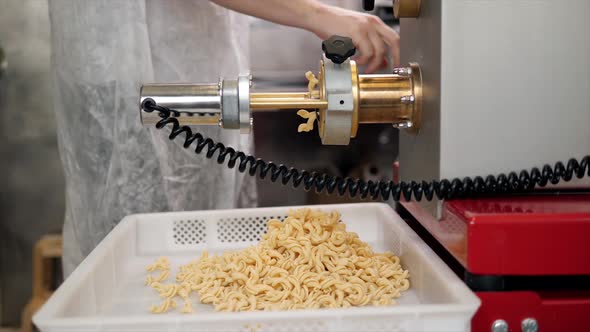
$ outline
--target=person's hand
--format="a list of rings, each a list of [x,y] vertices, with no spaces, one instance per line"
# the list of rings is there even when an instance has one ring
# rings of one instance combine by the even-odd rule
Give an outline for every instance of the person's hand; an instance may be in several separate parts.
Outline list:
[[[361,55],[356,58],[357,63],[361,65],[367,64],[366,72],[371,73],[383,66],[387,58],[387,49],[390,50],[395,65],[399,65],[399,35],[376,16],[330,6],[323,5],[314,10],[309,16],[308,26],[310,31],[314,33],[323,40],[327,39],[333,35],[338,35],[350,37]]]

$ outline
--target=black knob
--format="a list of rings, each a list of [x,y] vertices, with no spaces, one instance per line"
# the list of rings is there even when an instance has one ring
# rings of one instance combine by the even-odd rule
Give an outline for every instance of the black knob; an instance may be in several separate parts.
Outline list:
[[[328,39],[322,42],[322,49],[328,59],[337,64],[340,64],[346,61],[347,59],[355,54],[356,50],[351,38],[334,35]]]
[[[375,1],[373,0],[363,0],[363,9],[366,11],[370,11],[374,10],[375,5]]]

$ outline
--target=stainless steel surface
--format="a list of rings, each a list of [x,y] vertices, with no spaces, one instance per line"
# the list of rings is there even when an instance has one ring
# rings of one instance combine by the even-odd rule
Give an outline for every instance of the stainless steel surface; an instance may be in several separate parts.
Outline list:
[[[321,113],[320,136],[323,144],[330,145],[347,145],[350,141],[353,116],[354,106],[354,99],[352,91],[352,85],[350,59],[341,64],[335,64],[330,60],[323,56],[323,62],[324,88],[325,98],[328,102],[328,106],[326,110]]]
[[[579,31],[590,31],[590,22],[586,19],[590,10],[590,1],[573,1],[567,6],[548,0],[536,1],[533,7],[528,2],[502,1],[423,1],[420,16],[416,19],[401,19],[401,62],[417,61],[423,71],[424,100],[422,129],[417,137],[400,132],[400,179],[405,180],[424,180],[496,174],[542,166],[587,154],[590,140],[590,97],[587,93],[590,89],[590,38]],[[585,180],[561,185],[588,186],[590,180]],[[553,24],[547,24],[546,17],[551,17]]]
[[[438,166],[440,162],[440,77],[441,43],[440,35],[441,23],[441,1],[423,1],[420,18],[416,19],[401,19],[400,33],[405,37],[400,38],[401,63],[419,62],[422,73],[423,96],[422,113],[422,121],[420,133],[416,135],[403,131],[399,134],[400,144],[399,148],[400,180],[408,181],[415,180],[427,180],[440,178],[440,170]],[[434,211],[435,207],[432,203],[431,211]]]
[[[244,134],[250,133],[252,125],[251,126],[252,120],[250,109],[250,96],[251,76],[247,75],[248,76],[238,76],[238,98],[239,122],[240,132]]]
[[[416,181],[436,179],[440,178],[440,130],[440,102],[441,30],[441,1],[425,1],[421,6],[421,13],[419,19],[400,19],[400,34],[407,37],[400,39],[401,62],[405,63],[414,61],[419,63],[422,74],[422,86],[423,94],[421,122],[421,128],[418,136],[406,131],[400,131],[399,138],[399,178],[403,181]],[[435,199],[429,202],[422,200],[419,204],[433,216],[439,217],[441,203]]]
[[[172,114],[182,125],[220,125],[225,129],[239,129],[243,133],[249,133],[251,128],[250,95],[251,77],[247,76],[240,76],[234,80],[224,80],[219,83],[193,84],[149,84],[143,85],[140,91],[140,105],[146,100],[152,100],[159,105],[177,111]],[[140,106],[140,115],[141,121],[144,126],[153,126],[161,119],[157,112],[146,113]]]
[[[550,164],[587,154],[590,140],[590,96],[585,92],[590,91],[590,38],[578,31],[590,31],[590,23],[586,17],[590,10],[590,1],[573,1],[566,7],[549,0],[537,1],[534,6],[504,0],[492,2],[452,1],[447,2],[423,1],[419,19],[401,19],[401,61],[418,61],[422,68],[424,80],[424,120],[420,134],[414,137],[400,133],[400,178],[404,180],[438,179],[503,173]],[[588,178],[559,185],[589,186]],[[431,202],[429,209],[436,216],[435,204]],[[553,24],[547,25],[545,17],[552,17]],[[498,21],[502,22],[501,26],[490,28]]]
[[[219,86],[216,82],[211,84],[151,84],[143,85],[140,92],[140,105],[147,99],[151,99],[159,105],[180,111],[178,119],[182,124],[197,125],[214,125],[218,124],[221,114],[221,96]],[[161,119],[155,112],[149,113],[140,110],[140,118],[144,126],[152,126]]]
[[[533,3],[524,1],[463,1],[443,1],[441,38],[442,42],[441,75],[441,176],[448,178],[504,173],[567,160],[572,157],[581,157],[588,154],[590,138],[590,48],[590,1],[578,0],[568,1],[568,5],[551,0],[540,0]],[[585,178],[585,184],[590,186],[590,178]]]
[[[4,51],[0,45],[0,78],[2,77],[7,68],[7,62],[6,57]]]
[[[523,320],[521,324],[521,331],[524,332],[538,332],[539,328],[537,320],[533,318],[527,318]]]
[[[499,320],[495,320],[492,324],[491,329],[492,332],[508,332],[509,328],[508,324],[505,320],[501,319],[497,319]]]
[[[222,106],[223,110],[221,120],[222,127],[226,129],[239,129],[240,127],[239,101],[238,80],[223,80],[222,87]]]

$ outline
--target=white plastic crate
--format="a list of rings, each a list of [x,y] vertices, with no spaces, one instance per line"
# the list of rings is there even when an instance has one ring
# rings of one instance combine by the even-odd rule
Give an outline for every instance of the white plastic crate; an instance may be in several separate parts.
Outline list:
[[[35,324],[44,332],[63,331],[242,331],[246,332],[285,331],[468,331],[471,318],[481,302],[405,223],[388,205],[377,203],[362,204],[320,205],[311,208],[340,211],[349,231],[354,231],[377,251],[392,251],[401,258],[402,266],[410,272],[411,289],[401,294],[397,305],[382,307],[373,306],[338,309],[227,313],[214,311],[212,306],[200,304],[195,297],[193,301],[194,314],[182,314],[174,311],[157,315],[149,313],[149,307],[162,301],[155,292],[145,285],[145,267],[160,256],[168,256],[173,272],[179,266],[199,257],[202,250],[206,249],[212,254],[228,250],[238,250],[256,243],[266,228],[266,220],[273,217],[283,219],[290,207],[183,212],[130,215],[123,219],[62,285],[34,317]]]

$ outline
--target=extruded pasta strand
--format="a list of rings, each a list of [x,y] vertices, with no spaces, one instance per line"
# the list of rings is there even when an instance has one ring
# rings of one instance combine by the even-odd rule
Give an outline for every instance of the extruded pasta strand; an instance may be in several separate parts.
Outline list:
[[[305,76],[308,80],[308,88],[309,98],[311,98],[313,92],[319,81],[316,77],[312,71],[309,71],[305,73]]]
[[[298,132],[308,132],[312,130],[313,130],[315,121],[317,117],[317,113],[315,112],[310,112],[306,110],[302,109],[297,112],[297,115],[305,119],[307,119],[307,122],[299,125],[298,128]]]
[[[315,121],[317,117],[317,112],[310,112],[306,110],[302,109],[296,113],[301,117],[308,120],[307,122],[299,125],[298,128],[298,132],[308,132],[313,130]],[[312,98],[313,93],[315,88],[319,82],[319,81],[313,73],[312,71],[305,72],[305,76],[308,80],[308,98]]]

